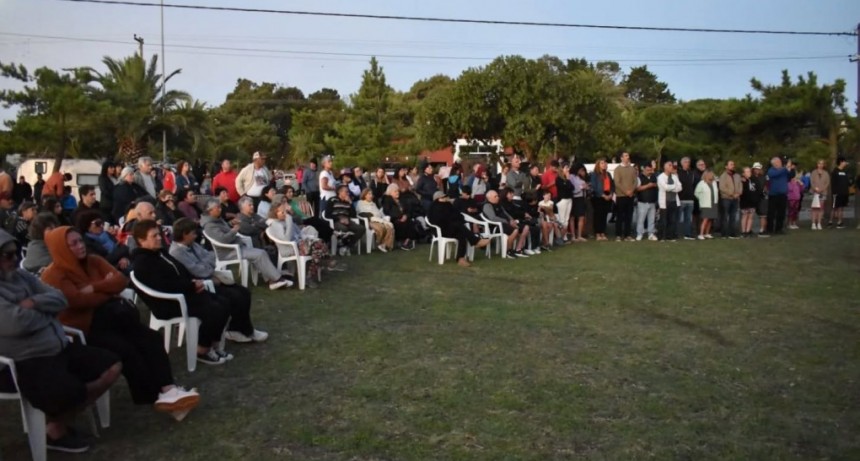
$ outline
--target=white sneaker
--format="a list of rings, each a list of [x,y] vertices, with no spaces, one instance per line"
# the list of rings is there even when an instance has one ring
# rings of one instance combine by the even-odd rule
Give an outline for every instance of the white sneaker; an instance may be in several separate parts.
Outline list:
[[[650,241],[658,241],[658,239],[655,234],[651,234],[648,239]]]
[[[523,253],[529,256],[535,255],[535,252],[529,249],[525,249],[524,251],[523,249]]]
[[[252,338],[238,331],[227,331],[225,334],[225,339],[235,342],[240,343],[248,343],[253,341]]]
[[[643,237],[641,234],[639,235],[637,235],[636,240],[637,241],[641,241]]]
[[[714,237],[710,234],[706,234],[705,237],[707,239],[713,239]]]
[[[255,342],[262,342],[266,341],[269,336],[267,332],[255,329],[251,339]]]
[[[536,248],[532,250],[535,255],[539,255],[543,252],[539,249],[541,248]]]
[[[186,412],[182,416],[183,419],[186,413],[198,405],[200,397],[198,393],[194,390],[187,390],[179,386],[175,386],[166,392],[159,393],[158,398],[154,404],[156,411],[175,413],[173,412]]]
[[[380,252],[385,253],[387,253],[388,250],[386,249],[384,245],[379,245],[377,248]]]
[[[289,288],[294,284],[290,281],[283,278],[279,280],[274,282],[269,283],[269,289],[272,290],[276,290],[280,288],[285,286]]]
[[[707,238],[703,235],[699,235],[697,238],[697,240],[704,240]]]

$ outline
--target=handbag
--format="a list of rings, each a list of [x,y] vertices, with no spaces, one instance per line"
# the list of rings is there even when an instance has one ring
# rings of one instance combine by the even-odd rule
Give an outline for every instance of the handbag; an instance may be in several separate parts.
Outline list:
[[[812,198],[811,208],[821,208],[821,194],[813,194],[813,200]]]

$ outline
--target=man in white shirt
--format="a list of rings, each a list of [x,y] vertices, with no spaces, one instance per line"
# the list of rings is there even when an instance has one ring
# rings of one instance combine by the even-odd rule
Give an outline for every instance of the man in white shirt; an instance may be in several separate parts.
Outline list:
[[[269,171],[265,165],[266,159],[266,155],[258,151],[253,153],[252,162],[245,166],[239,173],[236,178],[236,189],[239,196],[246,195],[252,198],[255,208],[259,204],[263,190],[270,182],[272,177]]]
[[[660,240],[667,240],[674,241],[677,237],[677,211],[680,204],[679,194],[683,188],[682,184],[675,170],[674,164],[670,161],[666,161],[663,166],[663,173],[659,175],[657,179],[658,191],[658,201],[660,217],[659,228]]]
[[[320,215],[322,215],[326,208],[329,199],[336,196],[336,184],[332,170],[332,160],[331,156],[325,156],[322,160],[322,170],[319,175],[319,181],[320,203],[319,207],[320,211]]]

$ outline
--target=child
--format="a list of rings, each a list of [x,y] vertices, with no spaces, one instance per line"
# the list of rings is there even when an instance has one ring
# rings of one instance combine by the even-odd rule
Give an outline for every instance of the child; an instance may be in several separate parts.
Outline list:
[[[787,194],[788,206],[788,229],[800,229],[797,225],[798,217],[801,205],[802,192],[804,187],[802,181],[797,177],[796,177],[789,181]]]
[[[563,244],[562,235],[563,237],[563,231],[555,213],[555,204],[552,200],[551,192],[546,189],[543,193],[543,200],[538,203],[538,208],[539,212],[542,217],[541,221],[542,239],[542,249],[548,249],[554,244],[559,245]]]

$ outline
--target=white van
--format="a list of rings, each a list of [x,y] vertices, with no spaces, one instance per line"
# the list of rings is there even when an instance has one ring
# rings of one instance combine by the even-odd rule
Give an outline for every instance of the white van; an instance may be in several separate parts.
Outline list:
[[[86,159],[64,159],[60,169],[60,173],[69,173],[73,178],[64,184],[72,187],[72,194],[80,203],[79,187],[83,185],[91,185],[95,186],[97,197],[100,200],[100,192],[98,186],[98,180],[102,167],[102,163],[96,160]],[[24,176],[26,181],[32,186],[36,184],[38,178],[37,174],[41,173],[44,180],[47,181],[51,174],[55,161],[54,159],[44,158],[38,158],[24,160],[18,167],[15,179],[16,184],[20,177]]]

